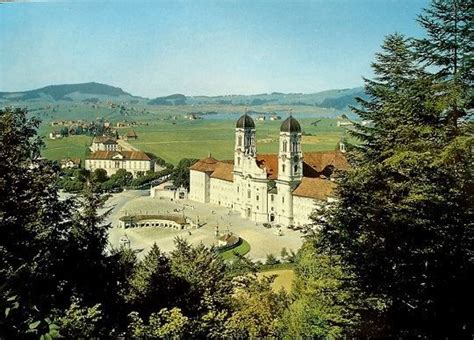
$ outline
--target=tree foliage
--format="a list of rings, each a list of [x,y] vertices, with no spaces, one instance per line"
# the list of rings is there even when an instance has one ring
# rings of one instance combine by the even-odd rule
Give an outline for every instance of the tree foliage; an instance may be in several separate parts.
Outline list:
[[[354,133],[362,144],[349,154],[353,168],[342,175],[339,186],[339,201],[331,206],[318,222],[322,226],[321,238],[317,240],[317,246],[330,251],[340,257],[343,264],[352,270],[363,292],[384,300],[387,306],[386,314],[387,326],[383,335],[464,336],[472,332],[472,323],[469,317],[469,300],[473,269],[471,252],[473,247],[472,230],[473,225],[472,138],[468,123],[465,128],[456,128],[452,119],[445,119],[452,112],[466,112],[470,109],[463,93],[456,90],[457,82],[446,82],[445,72],[433,74],[422,64],[430,59],[429,49],[413,50],[402,35],[396,34],[387,37],[373,65],[375,79],[366,81],[367,100],[359,99],[361,109],[353,109],[364,119],[373,122],[370,126],[358,126]],[[435,8],[458,6],[456,1],[435,2]],[[444,35],[445,23],[439,22],[437,34]],[[433,55],[430,63],[442,66],[437,56]],[[455,70],[453,64],[445,70]],[[435,15],[428,11],[428,19]],[[422,55],[422,60],[415,58]]]

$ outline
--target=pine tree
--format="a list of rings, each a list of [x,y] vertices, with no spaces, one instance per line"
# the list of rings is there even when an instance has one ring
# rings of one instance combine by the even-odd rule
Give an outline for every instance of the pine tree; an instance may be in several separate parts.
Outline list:
[[[470,279],[473,270],[472,251],[473,206],[471,136],[462,136],[453,144],[445,127],[448,123],[442,118],[448,104],[439,96],[437,79],[414,63],[413,53],[403,36],[396,34],[387,37],[374,64],[375,79],[366,81],[367,100],[359,100],[362,108],[354,110],[363,118],[371,121],[371,126],[357,126],[355,133],[361,141],[361,146],[348,154],[354,167],[342,175],[339,185],[339,201],[329,209],[319,223],[323,226],[317,246],[341,257],[342,263],[353,270],[359,286],[364,293],[384,300],[387,305],[385,316],[387,322],[386,335],[394,336],[413,335],[461,336],[470,334],[473,326],[469,317]]]
[[[115,281],[108,270],[109,260],[104,252],[107,242],[107,225],[103,223],[104,216],[98,216],[97,211],[101,203],[101,198],[89,191],[80,199],[60,199],[56,187],[59,170],[55,163],[40,158],[43,142],[35,133],[40,123],[36,118],[28,118],[26,110],[7,108],[0,111],[0,198],[0,265],[0,286],[7,290],[11,296],[16,296],[17,308],[0,336],[23,337],[28,329],[28,323],[41,321],[54,314],[55,310],[64,310],[70,306],[71,297],[76,296],[89,305],[103,302],[105,310],[109,307],[115,287]]]
[[[474,28],[473,20],[474,14],[474,0],[433,0],[430,6],[418,17],[418,21],[426,31],[428,37],[414,40],[415,49],[418,60],[426,66],[433,68],[436,78],[440,81],[439,92],[443,94],[448,105],[445,113],[445,117],[452,134],[456,134],[458,119],[467,115],[467,108],[471,108],[474,103],[472,86],[474,79],[474,58],[473,54],[474,48],[473,40]]]

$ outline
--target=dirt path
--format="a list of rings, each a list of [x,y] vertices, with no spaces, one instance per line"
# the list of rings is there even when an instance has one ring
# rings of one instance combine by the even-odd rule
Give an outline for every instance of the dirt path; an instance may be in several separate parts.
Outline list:
[[[124,151],[140,151],[140,149],[136,148],[126,141],[122,139],[117,140],[117,141],[119,145],[122,149]]]

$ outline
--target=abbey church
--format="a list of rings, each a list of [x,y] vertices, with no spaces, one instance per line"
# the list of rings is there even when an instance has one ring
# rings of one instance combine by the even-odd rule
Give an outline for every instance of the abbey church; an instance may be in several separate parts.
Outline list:
[[[236,122],[234,159],[220,161],[210,157],[200,160],[190,168],[190,189],[189,198],[195,201],[225,206],[239,213],[244,217],[260,223],[276,223],[284,226],[293,225],[303,225],[309,223],[311,212],[324,201],[330,201],[334,196],[336,170],[344,170],[349,166],[342,151],[314,152],[303,152],[301,146],[302,133],[300,123],[291,115],[281,124],[279,138],[279,154],[257,154],[255,123],[249,115],[245,114]]]

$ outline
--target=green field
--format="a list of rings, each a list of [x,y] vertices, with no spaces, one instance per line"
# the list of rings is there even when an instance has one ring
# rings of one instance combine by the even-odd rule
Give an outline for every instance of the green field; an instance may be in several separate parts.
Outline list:
[[[183,158],[205,158],[210,152],[216,159],[232,159],[234,147],[234,133],[235,121],[240,115],[236,114],[235,119],[218,120],[212,118],[212,114],[201,120],[186,120],[182,118],[171,120],[158,115],[146,125],[141,125],[134,128],[138,135],[138,140],[129,142],[134,146],[146,152],[152,153],[176,165]],[[315,113],[315,118],[299,119],[304,133],[302,144],[303,151],[315,151],[334,150],[345,130],[343,127],[336,127],[337,119],[322,118],[316,126],[310,125],[319,117]],[[42,155],[47,158],[56,160],[66,157],[77,157],[84,158],[86,154],[86,145],[90,144],[92,138],[88,136],[73,136],[57,140],[49,140],[48,135],[53,128],[44,123],[39,130],[39,134],[45,137],[46,147]],[[282,121],[256,121],[257,137],[257,149],[259,153],[276,153],[278,149],[279,128]],[[119,134],[125,134],[130,128],[118,129]]]
[[[139,127],[135,129],[138,135],[138,140],[129,142],[143,151],[153,153],[172,163],[176,164],[181,158],[205,158],[210,152],[216,159],[232,159],[234,147],[234,132],[235,122],[227,120],[204,120],[191,121],[176,121],[174,125],[169,121],[158,121],[152,125]],[[313,135],[303,137],[302,145],[303,151],[311,151],[334,150],[343,133],[344,129],[336,126],[336,119],[323,119],[319,122],[317,127],[311,125],[312,119],[302,119],[300,122],[304,131]],[[281,121],[256,121],[257,139],[257,149],[259,153],[278,153],[278,140]]]

